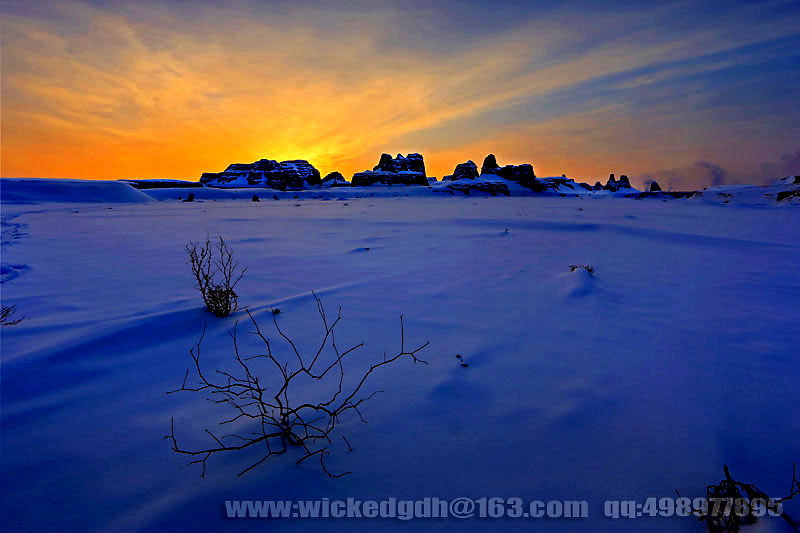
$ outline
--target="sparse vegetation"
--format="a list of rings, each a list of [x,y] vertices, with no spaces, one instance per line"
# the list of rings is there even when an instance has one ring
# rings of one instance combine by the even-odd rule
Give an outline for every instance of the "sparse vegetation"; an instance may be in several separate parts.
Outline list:
[[[763,517],[768,513],[774,516],[779,516],[796,532],[800,531],[800,522],[796,521],[783,511],[783,503],[800,494],[800,480],[797,476],[797,464],[793,465],[792,483],[788,495],[782,498],[771,498],[763,491],[751,484],[740,482],[733,479],[729,470],[728,465],[724,465],[725,478],[717,484],[708,486],[703,506],[699,508],[694,504],[692,508],[692,513],[698,516],[700,521],[705,521],[709,532],[716,533],[734,533],[739,532],[742,526],[756,523],[758,517]],[[676,491],[680,498],[680,493]]]
[[[234,289],[246,272],[246,268],[239,268],[239,264],[234,258],[234,254],[223,238],[219,235],[216,246],[212,245],[211,239],[207,237],[204,243],[191,242],[184,247],[188,255],[192,273],[207,309],[219,317],[226,317],[238,309],[238,296]]]
[[[590,273],[590,274],[594,274],[595,270],[593,266],[591,265],[570,265],[570,272],[573,272],[578,269],[584,269]]]
[[[281,329],[273,312],[272,317],[275,328],[290,354],[288,361],[282,359],[248,310],[248,316],[263,349],[262,353],[246,357],[240,354],[236,326],[231,334],[233,341],[233,353],[238,373],[220,370],[208,375],[200,362],[200,350],[204,334],[190,352],[193,363],[191,371],[199,381],[189,384],[190,368],[186,372],[182,387],[167,394],[183,391],[208,393],[211,401],[229,406],[234,413],[231,418],[221,421],[220,425],[239,425],[241,431],[218,437],[206,428],[212,442],[210,446],[197,449],[184,449],[177,441],[173,419],[170,434],[164,438],[171,440],[173,452],[195,458],[187,464],[200,464],[204,478],[207,460],[216,453],[235,452],[250,448],[260,450],[259,458],[238,474],[243,475],[273,456],[283,454],[294,447],[303,454],[295,463],[301,463],[313,457],[318,458],[323,471],[330,477],[340,477],[348,473],[333,474],[325,466],[325,457],[332,442],[331,436],[339,422],[351,411],[365,422],[358,407],[375,396],[379,391],[359,396],[372,373],[405,357],[416,363],[426,363],[416,355],[427,346],[428,342],[411,351],[406,350],[402,315],[400,319],[400,348],[398,352],[370,365],[357,379],[345,381],[344,361],[347,356],[364,346],[363,342],[341,352],[337,346],[334,331],[341,319],[341,307],[334,321],[329,322],[321,300],[314,295],[324,328],[324,335],[317,349],[311,357],[301,355],[296,345]],[[307,384],[309,379],[318,382],[319,386],[301,388],[305,396],[295,397],[293,385],[302,382]],[[266,376],[258,373],[254,363],[258,359],[264,360]],[[311,397],[316,392],[327,400]]]
[[[3,306],[0,310],[0,326],[10,326],[18,324],[23,321],[25,317],[13,318],[13,316],[16,312],[16,305],[10,306]]]

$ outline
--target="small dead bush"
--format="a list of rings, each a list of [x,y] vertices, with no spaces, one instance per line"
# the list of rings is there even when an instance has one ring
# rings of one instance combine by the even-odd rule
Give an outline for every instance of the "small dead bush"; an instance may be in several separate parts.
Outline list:
[[[595,270],[593,266],[591,265],[570,265],[570,272],[573,272],[578,269],[584,269],[590,273],[590,274],[594,274]]]
[[[239,264],[234,258],[234,253],[220,235],[213,245],[209,236],[203,243],[191,242],[185,246],[192,272],[207,309],[219,317],[227,316],[238,309],[238,296],[234,289],[246,272],[246,268],[239,268]]]
[[[18,324],[25,318],[24,316],[16,319],[13,318],[13,316],[16,312],[16,305],[10,306],[3,306],[0,310],[0,326],[10,326]]]
[[[200,351],[203,335],[190,353],[193,363],[192,368],[187,370],[181,387],[166,394],[184,391],[206,393],[209,401],[229,407],[232,413],[218,425],[239,428],[236,432],[218,437],[206,428],[205,433],[212,439],[208,446],[192,449],[182,447],[177,440],[173,418],[170,433],[165,438],[171,440],[173,452],[195,458],[186,465],[197,464],[202,466],[201,478],[205,475],[207,460],[217,453],[238,452],[247,449],[259,452],[257,460],[238,474],[243,475],[272,457],[296,448],[300,453],[299,464],[313,457],[318,458],[321,468],[328,476],[338,478],[350,472],[332,474],[325,465],[325,458],[332,443],[331,437],[338,423],[349,414],[355,414],[366,424],[359,407],[381,391],[361,394],[371,374],[406,357],[416,363],[427,363],[416,355],[430,343],[425,343],[412,351],[405,347],[403,320],[400,316],[400,348],[395,354],[381,359],[345,382],[345,358],[363,346],[363,342],[342,351],[337,347],[334,330],[341,320],[341,307],[334,321],[329,322],[322,302],[314,295],[324,330],[322,339],[314,353],[308,356],[301,355],[295,344],[280,328],[276,313],[271,313],[272,321],[289,355],[285,360],[280,356],[248,310],[248,315],[262,352],[246,357],[240,354],[236,326],[231,334],[236,371],[217,370],[213,373],[207,373],[200,361]],[[350,444],[343,435],[343,440],[352,452]]]
[[[717,484],[707,486],[706,497],[701,508],[694,506],[691,513],[698,516],[700,521],[704,521],[710,533],[738,533],[743,525],[756,524],[757,518],[768,515],[782,518],[794,532],[800,532],[800,522],[796,521],[783,510],[783,504],[800,494],[800,480],[797,476],[797,465],[793,464],[792,483],[788,495],[782,498],[771,498],[763,491],[754,485],[734,480],[730,473],[728,465],[724,465],[725,478]],[[681,494],[677,492],[679,499]]]

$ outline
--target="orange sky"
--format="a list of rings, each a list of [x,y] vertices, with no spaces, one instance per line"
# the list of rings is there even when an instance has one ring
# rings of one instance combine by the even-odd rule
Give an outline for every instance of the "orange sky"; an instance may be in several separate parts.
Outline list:
[[[579,94],[569,101],[552,97],[581,84],[617,84],[625,96],[644,87],[652,89],[667,79],[724,67],[718,59],[709,66],[680,63],[696,57],[698,47],[705,53],[728,50],[734,43],[709,30],[691,32],[678,40],[650,28],[649,33],[602,39],[594,46],[564,53],[588,26],[621,17],[629,24],[638,14],[573,15],[571,19],[521,20],[501,31],[464,36],[434,25],[438,13],[411,14],[385,5],[353,12],[313,6],[264,12],[243,1],[236,8],[194,7],[190,14],[155,3],[113,8],[95,4],[69,1],[49,4],[47,10],[8,9],[2,17],[2,140],[1,175],[105,179],[132,178],[174,178],[196,180],[203,171],[222,171],[230,162],[306,158],[324,174],[337,169],[347,176],[375,165],[381,153],[423,152],[429,175],[442,176],[468,158],[480,165],[486,153],[495,152],[501,164],[533,162],[537,175],[567,175],[581,179],[605,178],[611,172],[636,175],[725,154],[735,163],[760,161],[792,148],[773,139],[786,130],[752,123],[750,116],[723,125],[713,111],[693,109],[673,98],[643,107],[616,97],[590,102]],[[791,35],[795,28],[772,24],[772,36]],[[636,71],[667,62],[669,67],[646,73]],[[730,149],[731,143],[748,147],[752,154]],[[622,72],[631,73],[623,80],[607,80]]]

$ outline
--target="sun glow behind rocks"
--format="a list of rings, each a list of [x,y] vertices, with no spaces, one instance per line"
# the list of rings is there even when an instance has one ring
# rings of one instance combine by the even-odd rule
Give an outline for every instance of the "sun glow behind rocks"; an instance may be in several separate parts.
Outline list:
[[[373,166],[379,153],[423,152],[431,176],[450,174],[457,163],[493,152],[507,163],[533,162],[538,175],[568,175],[585,181],[605,177],[611,172],[642,176],[707,160],[728,169],[734,179],[761,178],[759,168],[794,150],[800,134],[796,84],[786,82],[799,74],[800,17],[788,16],[785,4],[709,8],[715,25],[694,23],[684,4],[665,4],[650,8],[516,6],[474,3],[465,9],[445,2],[429,8],[407,3],[238,3],[222,8],[210,4],[67,2],[39,3],[34,8],[13,1],[2,7],[2,175],[86,178],[198,178],[202,171],[221,170],[234,161],[307,159],[324,173],[339,169],[346,177]]]

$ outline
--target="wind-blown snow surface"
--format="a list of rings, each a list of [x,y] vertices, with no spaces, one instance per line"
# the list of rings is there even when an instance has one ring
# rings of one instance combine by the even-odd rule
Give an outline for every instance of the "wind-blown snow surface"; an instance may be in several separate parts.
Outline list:
[[[604,519],[603,500],[704,494],[705,485],[719,480],[725,463],[737,477],[780,497],[787,490],[800,436],[798,377],[800,211],[795,206],[745,207],[688,200],[669,201],[604,198],[447,198],[349,198],[345,201],[304,199],[84,204],[3,205],[2,299],[26,318],[20,325],[2,328],[2,524],[7,531],[85,530],[348,531],[353,530],[702,531],[703,524],[688,518]],[[365,341],[347,368],[349,377],[399,347],[399,314],[406,314],[406,345],[432,343],[421,355],[430,365],[401,361],[376,376],[371,388],[386,390],[363,409],[368,425],[349,417],[339,428],[355,449],[351,454],[337,434],[328,463],[331,470],[354,472],[338,480],[328,479],[313,461],[295,466],[296,453],[273,458],[241,479],[235,473],[258,458],[256,451],[211,458],[205,480],[163,441],[174,415],[177,438],[186,447],[213,444],[203,432],[230,413],[195,394],[164,395],[181,384],[192,347],[207,324],[201,355],[209,370],[232,367],[231,331],[238,319],[240,333],[249,331],[243,312],[222,320],[205,313],[190,278],[183,245],[208,233],[224,235],[248,271],[238,292],[272,339],[269,308],[280,307],[280,325],[308,351],[323,332],[310,291],[315,290],[332,314],[342,305],[343,320],[336,339],[340,347]],[[224,500],[421,498],[427,496],[589,500],[589,521],[502,519],[398,522],[390,520],[226,520]],[[242,351],[259,354],[253,336],[240,335]],[[592,264],[596,274],[568,270],[571,264]],[[783,525],[773,518],[761,524],[777,532]],[[275,340],[283,360],[290,354]]]

